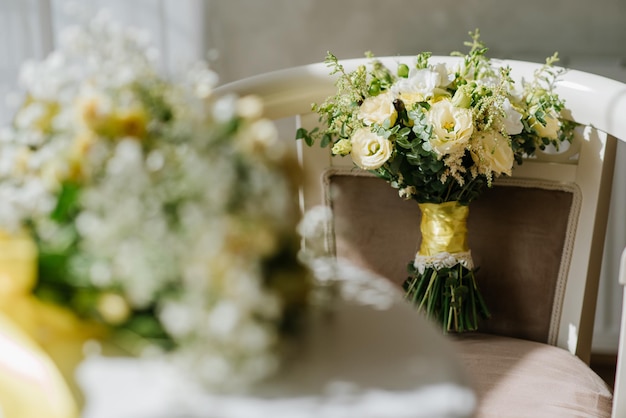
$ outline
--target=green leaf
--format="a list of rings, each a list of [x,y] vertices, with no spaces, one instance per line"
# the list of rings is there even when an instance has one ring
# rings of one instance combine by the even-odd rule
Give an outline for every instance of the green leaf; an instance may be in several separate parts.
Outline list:
[[[60,223],[64,223],[73,219],[79,211],[80,186],[76,183],[66,182],[63,184],[57,200],[57,205],[54,210],[50,215],[52,219]]]
[[[307,138],[306,137],[308,136],[308,131],[304,128],[298,128],[296,132],[295,140]]]
[[[322,137],[320,144],[321,147],[324,148],[328,146],[332,141],[332,139],[330,135],[326,134],[325,133]],[[313,143],[309,144],[310,145]]]

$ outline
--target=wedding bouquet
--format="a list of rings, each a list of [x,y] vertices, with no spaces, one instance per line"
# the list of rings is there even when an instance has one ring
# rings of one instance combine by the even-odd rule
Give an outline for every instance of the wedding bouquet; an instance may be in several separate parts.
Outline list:
[[[430,63],[431,54],[426,52],[417,55],[414,64],[399,63],[394,71],[369,54],[371,66],[362,65],[349,73],[335,56],[329,53],[325,62],[337,76],[337,93],[322,103],[313,105],[313,110],[319,114],[323,129],[299,129],[296,135],[310,146],[317,140],[322,146],[331,146],[333,155],[350,156],[358,168],[372,172],[397,189],[400,197],[417,201],[422,213],[421,227],[422,242],[414,260],[409,265],[409,276],[403,285],[407,297],[430,317],[438,320],[446,331],[476,330],[479,316],[490,317],[487,306],[480,294],[470,250],[468,246],[466,222],[470,203],[492,184],[496,177],[511,175],[513,167],[540,149],[570,141],[573,134],[573,124],[561,118],[564,102],[554,91],[555,82],[563,70],[554,66],[558,55],[551,56],[532,79],[516,84],[510,74],[510,68],[489,60],[477,29],[466,44],[470,49],[466,54],[454,53],[459,59],[452,64]]]
[[[43,61],[25,63],[19,80],[24,94],[11,125],[5,128],[0,135],[0,228],[6,235],[33,237],[37,249],[38,275],[33,291],[38,300],[66,308],[82,320],[102,326],[108,338],[131,353],[165,352],[208,387],[220,389],[239,389],[270,375],[280,364],[282,337],[296,330],[307,303],[311,274],[297,259],[300,238],[295,233],[299,215],[293,178],[296,167],[279,141],[273,123],[261,118],[261,102],[253,97],[212,97],[216,75],[200,62],[179,80],[169,80],[159,75],[157,54],[143,34],[120,26],[102,14],[87,24],[63,31],[59,47]]]

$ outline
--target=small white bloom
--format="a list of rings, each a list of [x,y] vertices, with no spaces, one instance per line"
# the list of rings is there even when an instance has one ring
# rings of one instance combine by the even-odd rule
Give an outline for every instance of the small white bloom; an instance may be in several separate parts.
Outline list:
[[[237,104],[237,114],[243,118],[250,119],[257,119],[261,117],[263,112],[263,103],[259,97],[249,95],[244,97],[240,98]]]
[[[361,128],[354,133],[351,138],[352,148],[351,154],[352,159],[357,166],[366,170],[374,170],[379,168],[390,158],[393,151],[393,144],[389,140],[378,135],[372,132],[367,128]]]
[[[278,140],[278,132],[273,122],[266,119],[261,119],[253,122],[250,126],[250,138],[252,142],[257,144],[269,152],[271,150],[270,154],[276,153],[281,154],[277,152],[283,149],[282,145]]]
[[[417,192],[416,188],[413,186],[408,186],[398,190],[399,196],[399,197],[404,199],[407,200],[411,199]]]
[[[110,267],[107,263],[101,262],[96,262],[91,266],[90,271],[90,278],[92,283],[97,286],[107,286],[111,284],[112,274]]]
[[[449,71],[446,65],[442,63],[437,64],[433,65],[432,64],[431,69],[439,74],[439,80],[437,84],[438,87],[446,87],[453,81],[455,76],[453,72]]]
[[[195,320],[193,311],[190,307],[182,303],[172,302],[170,303],[166,303],[159,313],[159,318],[166,330],[175,337],[181,337],[186,336],[193,332],[196,325],[197,325]]]
[[[198,63],[192,67],[187,76],[187,79],[190,80],[192,91],[199,99],[207,99],[212,93],[214,88],[218,81],[218,77],[216,73],[208,68],[204,63]]]
[[[212,334],[219,338],[223,338],[231,334],[240,321],[241,317],[241,313],[236,304],[227,300],[223,300],[218,302],[218,303],[212,311],[209,317],[208,324],[208,328]]]
[[[397,96],[403,94],[407,94],[411,95],[418,94],[426,100],[434,96],[437,88],[443,87],[447,86],[450,82],[445,66],[437,66],[425,69],[411,69],[408,78],[401,78],[392,86],[391,91]]]
[[[233,95],[226,95],[219,98],[215,103],[213,107],[213,116],[217,121],[222,122],[226,122],[230,120],[235,117],[237,108],[237,97]]]
[[[502,109],[506,115],[502,121],[505,132],[509,135],[515,135],[520,133],[523,129],[523,125],[521,121],[522,114],[517,111],[512,105],[507,97],[502,104]]]

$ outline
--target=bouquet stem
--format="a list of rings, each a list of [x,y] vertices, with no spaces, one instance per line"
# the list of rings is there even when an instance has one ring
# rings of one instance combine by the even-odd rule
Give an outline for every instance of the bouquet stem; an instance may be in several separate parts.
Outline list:
[[[413,302],[417,309],[442,325],[444,332],[458,332],[473,331],[477,329],[479,318],[488,318],[490,314],[478,287],[470,252],[467,245],[467,219],[469,212],[469,207],[454,201],[439,204],[423,203],[419,205],[422,215],[420,227],[422,235],[422,241],[414,262],[408,265],[409,276],[403,285],[406,298]]]
[[[410,275],[404,283],[405,297],[413,303],[419,311],[424,313],[427,317],[440,323],[445,332],[458,332],[473,331],[478,328],[478,322],[480,318],[489,318],[490,314],[485,302],[479,290],[475,275],[476,269],[469,269],[460,264],[454,266],[450,268],[436,269],[432,267],[426,269],[421,273],[415,268],[414,263],[410,263],[408,268]]]

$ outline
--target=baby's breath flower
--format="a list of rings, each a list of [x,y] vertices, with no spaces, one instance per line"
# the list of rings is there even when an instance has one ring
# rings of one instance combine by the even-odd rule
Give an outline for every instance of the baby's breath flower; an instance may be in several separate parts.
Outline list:
[[[64,262],[43,264],[37,293],[66,302],[79,315],[143,337],[152,346],[176,347],[168,355],[207,385],[239,390],[277,370],[286,312],[301,311],[309,288],[309,273],[297,260],[297,210],[289,156],[272,122],[262,118],[262,103],[257,97],[212,97],[217,75],[201,62],[177,83],[160,76],[155,51],[145,33],[119,25],[103,14],[88,23],[62,32],[59,47],[41,62],[27,62],[19,75],[24,97],[11,126],[0,131],[0,229],[13,232],[30,225],[40,247],[40,255]],[[63,287],[50,281],[64,278]]]

